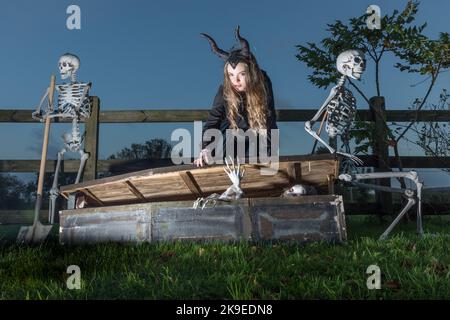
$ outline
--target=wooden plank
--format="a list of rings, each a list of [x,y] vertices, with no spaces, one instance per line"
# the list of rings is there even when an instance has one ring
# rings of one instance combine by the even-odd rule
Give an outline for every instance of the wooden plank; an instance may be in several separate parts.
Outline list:
[[[172,109],[166,110],[162,109],[156,110],[115,110],[101,111],[99,114],[99,123],[126,123],[185,122],[202,121],[206,120],[210,108],[200,109],[187,110],[181,109]],[[388,122],[408,122],[416,119],[416,113],[418,122],[426,121],[450,122],[450,110],[441,110],[437,111],[429,110],[422,110],[418,112],[406,108],[403,110],[388,110],[386,114]],[[316,112],[318,108],[310,108],[299,107],[290,109],[277,108],[277,122],[303,122],[311,119]],[[4,109],[0,111],[0,122],[17,123],[37,123],[30,117],[34,109]],[[359,109],[357,112],[357,119],[365,121],[372,121],[374,120],[368,109]],[[59,119],[54,122],[71,122],[71,119]]]
[[[224,192],[231,184],[229,178],[223,169],[225,165],[217,165],[200,168],[193,168],[189,165],[187,171],[185,165],[141,171],[123,175],[85,182],[76,185],[62,186],[61,193],[68,194],[82,191],[87,188],[100,201],[107,205],[114,203],[136,203],[136,194],[123,187],[131,183],[143,196],[137,198],[141,200],[144,198],[148,201],[161,201],[161,198],[174,200],[178,200],[182,196],[189,198],[194,198],[211,194]],[[337,161],[326,154],[323,160],[309,160],[316,157],[302,157],[308,161],[282,162],[278,163],[278,170],[276,174],[269,176],[261,174],[261,169],[269,167],[266,165],[240,164],[246,172],[241,183],[241,187],[246,197],[254,197],[261,194],[261,189],[269,195],[278,194],[294,183],[301,183],[310,184],[320,189],[326,188],[329,184],[328,175],[334,175]],[[298,174],[292,171],[296,164],[301,168],[295,170]]]
[[[334,186],[336,177],[335,175],[327,175],[328,189],[328,193],[330,194],[334,194],[335,190]]]
[[[29,109],[25,110],[17,109],[9,109],[5,110],[0,110],[0,122],[13,123],[37,123],[35,124],[41,123],[37,120],[32,119],[32,113],[36,109]],[[72,119],[68,118],[54,118],[51,123],[72,123]],[[82,122],[84,121],[79,121]]]
[[[136,163],[134,160],[98,160],[97,168],[99,172],[109,172],[110,170],[119,171],[124,171],[133,172],[145,169],[174,166],[171,159],[159,159],[154,161],[147,160],[141,161],[141,165],[134,168],[138,170],[123,170],[117,169],[123,166],[125,168]],[[432,158],[425,156],[402,156],[403,168],[450,168],[450,157]],[[34,160],[12,159],[10,160],[0,160],[0,172],[20,173],[21,172],[38,172],[40,160]],[[64,160],[62,163],[63,172],[77,172],[79,167],[79,160]],[[364,161],[364,167],[376,167],[376,158],[372,156],[367,156],[363,155],[358,157]],[[45,172],[53,173],[56,167],[56,160],[46,160]],[[398,168],[398,163],[394,157],[389,157],[389,164],[391,168]],[[296,162],[295,156],[282,156],[279,161],[285,161],[282,159],[291,159]],[[192,165],[185,165],[187,169],[192,167]]]
[[[126,184],[129,188],[132,193],[142,202],[146,202],[146,199],[138,189],[128,180],[124,182],[126,183]]]
[[[92,97],[91,102],[91,116],[87,121],[85,127],[86,134],[85,143],[85,151],[90,155],[85,165],[83,179],[83,181],[94,180],[96,179],[97,170],[98,154],[98,143],[99,121],[99,114],[100,102],[98,97]]]
[[[80,192],[84,193],[87,197],[95,201],[98,205],[103,206],[105,205],[102,201],[97,198],[88,188],[83,188],[85,189],[80,189]]]
[[[33,224],[34,216],[34,210],[0,210],[0,225],[17,224],[25,225],[29,225]],[[39,218],[42,223],[47,223],[48,219],[48,209],[44,210],[39,210]]]
[[[344,203],[346,215],[379,215],[379,206],[375,203]],[[424,202],[422,205],[422,211],[423,215],[450,215],[450,203],[445,204],[443,203],[436,204],[432,203],[432,204]],[[400,205],[394,203],[393,210],[393,216],[398,215],[401,209]],[[416,213],[413,207],[409,212],[411,217],[414,217]]]
[[[192,193],[198,196],[203,196],[203,193],[200,187],[194,177],[190,171],[184,171],[186,172],[181,171],[183,172],[179,172],[180,175],[186,185]]]
[[[207,119],[210,110],[182,110],[170,109],[168,110],[137,110],[115,111],[102,111],[100,114],[100,123],[147,123],[170,122],[184,122],[203,121]]]
[[[301,163],[299,162],[295,162],[288,166],[287,171],[289,178],[290,185],[291,184],[295,184],[297,181],[301,181]]]

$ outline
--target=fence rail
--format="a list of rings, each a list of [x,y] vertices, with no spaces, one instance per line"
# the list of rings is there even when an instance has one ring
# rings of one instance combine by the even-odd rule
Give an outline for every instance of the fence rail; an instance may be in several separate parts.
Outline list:
[[[98,123],[130,123],[177,122],[189,122],[206,120],[208,114],[208,110],[197,109],[185,110],[180,110],[173,109],[169,110],[155,110],[99,111]],[[429,121],[444,122],[450,122],[450,110],[437,111],[425,110],[421,111],[405,110],[386,110],[386,117],[388,122],[405,122],[414,121],[425,122]],[[311,119],[318,110],[312,108],[310,109],[277,109],[277,122],[303,122]],[[35,110],[0,110],[0,122],[15,123],[37,123],[31,117],[31,113]],[[370,110],[357,110],[357,118],[363,121],[374,121],[374,117]],[[71,122],[70,119],[62,120],[55,119],[55,123]]]
[[[126,166],[140,170],[148,169],[154,167],[161,167],[173,165],[172,161],[169,157],[168,159],[142,160],[97,160],[97,172],[117,172],[126,170]],[[450,157],[443,157],[438,159],[421,156],[402,156],[402,164],[404,168],[450,168]],[[40,160],[0,160],[0,172],[23,173],[39,171]],[[80,164],[79,160],[63,160],[61,166],[61,171],[69,173],[77,172]],[[376,167],[377,161],[376,156],[362,156],[360,157],[364,162],[364,166],[371,167]],[[45,172],[53,173],[56,167],[56,160],[46,160]],[[395,157],[389,157],[389,163],[391,168],[398,168],[398,163]],[[194,159],[186,159],[186,164]]]

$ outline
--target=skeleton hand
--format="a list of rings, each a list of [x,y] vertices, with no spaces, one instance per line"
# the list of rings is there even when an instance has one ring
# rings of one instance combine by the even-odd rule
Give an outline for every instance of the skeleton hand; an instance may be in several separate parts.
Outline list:
[[[32,119],[41,121],[42,123],[43,121],[44,116],[41,110],[37,110],[32,113]]]
[[[336,154],[338,154],[348,158],[353,162],[358,165],[363,165],[364,163],[361,159],[356,156],[346,153],[337,151]]]
[[[208,149],[206,148],[202,150],[201,151],[198,158],[196,160],[195,159],[193,164],[197,166],[198,167],[203,167],[203,162],[204,160],[206,166],[206,164],[210,164],[212,162],[211,151]]]
[[[216,193],[214,193],[205,198],[201,197],[199,197],[193,204],[193,208],[196,209],[200,207],[202,210],[210,203],[212,203],[212,207],[215,207],[217,203],[217,200],[223,200],[225,199],[221,199],[219,195]]]
[[[230,156],[230,160],[232,164],[232,165],[231,169],[228,162],[226,158],[225,161],[227,168],[224,168],[224,170],[227,174],[231,181],[234,187],[238,190],[240,190],[240,181],[243,177],[246,169],[240,170],[240,166],[239,157],[237,160],[237,168],[236,168],[233,160]]]

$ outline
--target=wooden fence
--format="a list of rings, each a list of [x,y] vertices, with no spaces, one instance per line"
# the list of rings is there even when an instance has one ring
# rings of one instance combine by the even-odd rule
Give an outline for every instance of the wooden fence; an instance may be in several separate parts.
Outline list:
[[[100,111],[100,101],[98,97],[92,97],[92,114],[86,123],[85,149],[90,155],[84,171],[84,181],[95,179],[98,172],[114,171],[122,166],[131,164],[136,161],[118,160],[98,160],[98,149],[99,123],[150,123],[161,122],[165,123],[202,121],[206,120],[209,110],[134,110]],[[357,118],[364,121],[375,121],[378,139],[374,148],[375,154],[371,156],[364,156],[360,157],[366,165],[381,170],[399,167],[396,158],[388,156],[388,146],[384,138],[385,122],[408,122],[412,121],[423,122],[450,122],[450,110],[442,111],[385,110],[384,99],[380,97],[373,97],[370,101],[370,110],[357,110]],[[438,159],[421,156],[406,156],[402,158],[403,168],[450,168],[450,157],[443,157]],[[38,172],[40,160],[6,160],[0,158],[0,173]],[[303,122],[312,118],[318,109],[277,109],[277,122]],[[0,113],[0,123],[37,123],[31,117],[32,110],[24,110],[2,109]],[[62,171],[67,172],[77,172],[80,160],[65,160],[62,165]],[[171,159],[149,159],[145,164],[146,168],[171,165]],[[389,201],[390,194],[386,194],[379,199],[381,206],[374,206],[375,211],[391,211]],[[46,164],[46,172],[54,172],[56,165],[56,160],[48,160]],[[356,213],[359,209],[357,205],[346,211]],[[55,122],[70,122],[70,120],[55,119]]]

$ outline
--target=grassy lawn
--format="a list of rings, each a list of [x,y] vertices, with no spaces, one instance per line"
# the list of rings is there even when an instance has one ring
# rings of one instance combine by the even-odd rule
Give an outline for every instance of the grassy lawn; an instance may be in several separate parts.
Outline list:
[[[421,239],[415,235],[415,223],[401,223],[389,240],[381,241],[376,240],[389,222],[380,223],[377,218],[364,216],[347,216],[349,240],[345,245],[334,245],[323,243],[312,243],[307,245],[271,243],[185,243],[181,242],[137,245],[109,244],[66,247],[60,246],[57,241],[57,227],[48,243],[33,247],[19,246],[7,241],[14,238],[18,230],[17,226],[1,226],[0,237],[4,240],[0,246],[0,299],[240,299],[450,299],[450,256],[448,252],[450,245],[450,217],[425,217],[424,224],[427,235]],[[367,278],[366,269],[374,263],[381,268],[381,290],[368,290],[366,284]],[[78,265],[81,270],[81,290],[70,290],[66,288],[67,270],[68,265]]]

